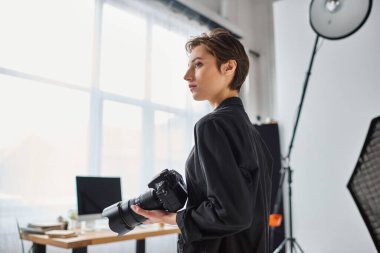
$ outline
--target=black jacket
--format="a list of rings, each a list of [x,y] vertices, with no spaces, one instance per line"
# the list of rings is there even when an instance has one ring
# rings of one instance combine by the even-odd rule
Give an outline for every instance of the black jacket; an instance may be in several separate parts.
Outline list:
[[[272,163],[272,158],[266,146],[247,116],[240,98],[233,97],[225,100],[213,111],[197,122],[194,129],[195,144],[186,162],[186,178],[188,193],[188,200],[186,208],[177,213],[177,223],[181,231],[181,235],[178,244],[178,252],[191,253],[269,253],[269,229],[268,225],[270,202]]]

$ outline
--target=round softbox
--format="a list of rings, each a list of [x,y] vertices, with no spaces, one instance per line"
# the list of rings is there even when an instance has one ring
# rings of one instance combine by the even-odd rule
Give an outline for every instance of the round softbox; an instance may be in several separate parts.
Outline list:
[[[370,13],[372,4],[372,0],[313,0],[310,5],[309,16],[310,14],[310,23],[313,30],[320,36],[327,39],[335,40],[347,37],[355,32],[364,24]]]

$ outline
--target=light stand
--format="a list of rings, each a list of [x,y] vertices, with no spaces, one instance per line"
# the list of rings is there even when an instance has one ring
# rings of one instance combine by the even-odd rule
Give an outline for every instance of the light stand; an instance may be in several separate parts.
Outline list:
[[[290,246],[290,252],[293,253],[296,248],[302,253],[304,252],[293,235],[292,196],[292,175],[293,171],[290,166],[290,159],[295,137],[310,76],[320,37],[332,40],[336,40],[345,38],[356,32],[366,21],[370,13],[372,5],[372,0],[361,1],[353,0],[312,0],[310,6],[309,12],[310,16],[310,23],[312,28],[317,34],[315,41],[309,66],[304,83],[301,99],[298,109],[296,121],[293,130],[291,141],[288,148],[288,155],[284,158],[285,164],[282,170],[282,174],[277,192],[276,201],[274,208],[274,213],[278,212],[278,207],[282,197],[282,188],[286,172],[288,176],[288,208],[289,230],[289,236],[285,238],[279,246],[275,249],[273,253],[279,253],[289,242]]]
[[[288,215],[289,221],[289,235],[278,247],[273,253],[279,253],[283,247],[285,247],[287,242],[291,243],[290,244],[291,253],[293,253],[293,249],[297,246],[299,250],[303,253],[303,251],[301,247],[293,236],[293,228],[292,205],[292,173],[293,171],[289,165],[291,153],[293,146],[301,112],[303,107],[304,100],[311,72],[312,67],[317,50],[318,43],[319,39],[319,35],[317,35],[315,41],[311,59],[304,83],[303,90],[300,103],[298,109],[297,118],[293,130],[291,141],[288,148],[288,153],[285,158],[286,164],[283,169],[280,182],[279,189],[281,189],[284,181],[285,176],[286,172],[288,176],[288,207],[289,211]],[[279,191],[278,192],[283,193]]]

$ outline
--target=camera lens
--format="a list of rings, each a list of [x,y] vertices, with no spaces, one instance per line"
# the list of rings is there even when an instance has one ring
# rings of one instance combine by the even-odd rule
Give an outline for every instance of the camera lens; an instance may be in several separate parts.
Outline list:
[[[131,205],[138,205],[142,208],[148,210],[153,210],[162,209],[162,205],[155,194],[154,190],[150,189],[145,193],[141,195],[137,198],[132,199],[127,202],[119,202],[115,204],[104,209],[102,213],[102,217],[108,217],[109,221],[109,226],[111,230],[121,235],[127,233],[135,228],[135,226],[140,224],[146,220],[146,218],[142,216],[137,214],[131,209]]]
[[[119,202],[108,207],[103,210],[102,215],[103,217],[107,217],[109,221],[109,226],[111,230],[119,234],[120,235],[124,234],[134,229],[130,226],[125,224],[124,219],[121,218],[120,214],[121,204],[124,202]]]
[[[159,200],[154,189],[150,189],[135,199],[133,204],[137,205],[146,210],[158,210],[163,209],[162,204]]]

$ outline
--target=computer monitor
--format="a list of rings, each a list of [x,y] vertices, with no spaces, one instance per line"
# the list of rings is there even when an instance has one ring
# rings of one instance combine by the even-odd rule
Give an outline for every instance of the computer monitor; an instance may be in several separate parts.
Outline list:
[[[94,221],[98,219],[102,218],[101,214],[104,208],[122,200],[121,187],[121,181],[119,177],[101,177],[81,176],[77,176],[76,179],[77,201],[78,215],[78,221]]]

